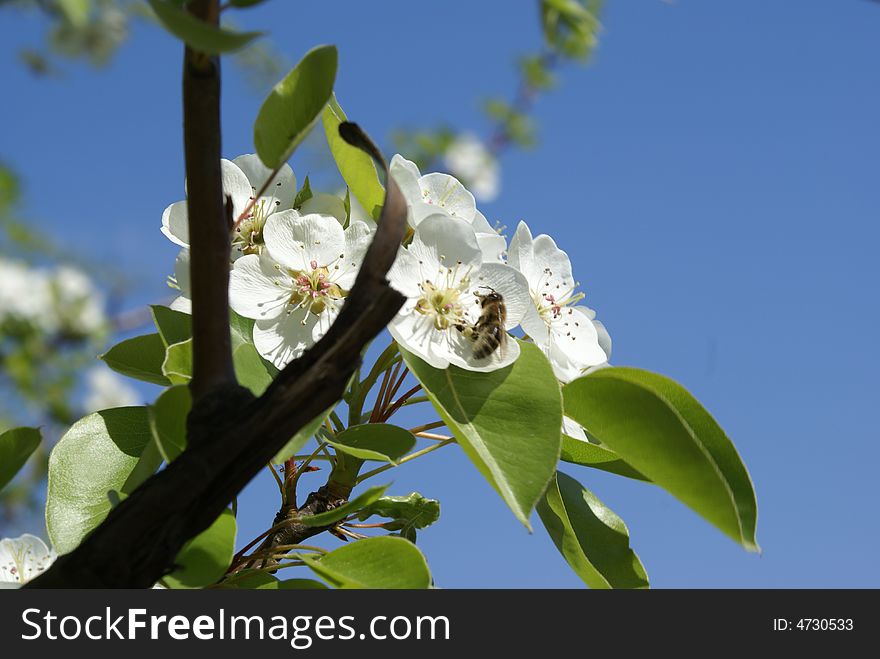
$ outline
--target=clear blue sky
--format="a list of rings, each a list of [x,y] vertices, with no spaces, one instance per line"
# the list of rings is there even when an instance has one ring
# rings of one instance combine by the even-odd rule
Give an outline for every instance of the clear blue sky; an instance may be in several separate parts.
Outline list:
[[[685,384],[706,404],[734,439],[757,485],[761,557],[746,553],[657,488],[573,466],[564,467],[621,515],[656,587],[880,587],[876,557],[880,534],[875,477],[880,451],[877,423],[880,307],[876,294],[880,157],[880,5],[862,0],[776,2],[608,1],[601,47],[591,67],[564,69],[560,88],[538,102],[541,143],[534,151],[510,153],[503,160],[503,194],[485,213],[509,226],[525,218],[536,232],[550,232],[570,254],[580,281],[614,338],[614,362],[663,372]],[[158,299],[176,252],[158,231],[162,209],[182,196],[179,87],[180,48],[157,29],[141,25],[108,70],[96,73],[76,66],[61,80],[34,80],[13,63],[17,48],[38,42],[40,22],[6,16],[0,26],[0,56],[4,72],[0,156],[24,175],[27,210],[75,252],[123,265],[138,280],[132,302]],[[379,137],[401,124],[420,126],[442,121],[485,132],[477,101],[488,95],[510,95],[515,82],[511,61],[540,42],[534,3],[445,1],[442,8],[409,2],[276,2],[240,15],[244,25],[270,29],[276,45],[294,61],[316,43],[340,45],[339,97],[351,117]],[[394,471],[394,493],[416,489],[443,502],[442,521],[420,537],[439,586],[576,587],[580,585],[536,522],[534,535],[527,533],[457,449]],[[224,85],[224,151],[229,158],[251,150],[251,123],[261,100],[230,64]],[[272,484],[264,480],[245,495],[249,509],[263,501],[264,514],[243,523],[242,536],[252,537],[272,520]],[[308,171],[293,158],[300,179]]]

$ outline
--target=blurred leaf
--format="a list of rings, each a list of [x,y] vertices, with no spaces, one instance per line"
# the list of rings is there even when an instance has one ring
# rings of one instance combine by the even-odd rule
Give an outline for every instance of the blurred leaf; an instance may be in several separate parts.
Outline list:
[[[431,575],[424,557],[416,546],[404,539],[386,536],[363,539],[344,546],[319,558],[305,554],[298,555],[316,574],[335,587],[349,589],[428,589],[431,585]]]
[[[591,467],[630,478],[650,482],[646,477],[630,466],[615,453],[601,446],[567,436],[563,434],[562,443],[561,460],[574,464]]]
[[[333,93],[323,111],[322,121],[328,144],[339,171],[351,192],[373,219],[378,220],[384,200],[385,191],[378,177],[376,166],[371,157],[360,149],[346,143],[339,134],[339,125],[348,119]]]
[[[145,407],[125,407],[106,410],[89,415],[77,421],[62,437],[50,454],[46,511],[47,529],[53,545],[60,555],[75,549],[85,536],[102,522],[112,506],[107,494],[114,490],[125,494],[125,484],[152,436]]]
[[[41,439],[40,429],[21,427],[8,430],[0,434],[0,491],[10,482],[26,463],[28,459],[39,446]]]
[[[187,445],[187,416],[191,408],[192,400],[188,385],[177,385],[165,390],[149,408],[149,419],[151,431],[158,449],[165,462],[169,463],[181,454]]]
[[[168,386],[172,382],[165,375],[163,368],[163,363],[166,357],[166,347],[159,333],[153,333],[128,339],[114,346],[100,357],[114,371],[135,379],[164,386]]]
[[[409,431],[394,425],[381,423],[354,425],[331,437],[325,437],[325,441],[339,450],[350,455],[366,460],[375,460],[389,462],[394,464],[414,447],[416,442],[415,438]]]
[[[537,509],[541,519],[557,548],[578,576],[592,588],[648,588],[648,578],[638,556],[629,548],[629,533],[623,521],[585,488],[572,478],[560,472],[551,483]]]
[[[186,543],[175,559],[176,569],[162,580],[172,589],[199,588],[213,584],[223,577],[231,563],[234,552],[236,533],[236,520],[231,511],[225,510],[210,527]]]
[[[541,0],[541,12],[545,41],[552,50],[567,57],[578,59],[587,59],[592,53],[598,43],[598,34],[601,28],[598,16],[603,4],[602,0]]]
[[[260,396],[272,382],[273,372],[277,373],[273,366],[264,360],[259,354],[254,346],[250,344],[242,344],[233,350],[233,362],[238,383],[247,388],[256,396]]]
[[[570,383],[563,388],[565,412],[635,469],[669,492],[750,551],[758,551],[755,539],[757,508],[754,490],[748,473],[732,443],[714,419],[689,392],[669,378],[638,369],[617,367],[601,369]]]
[[[260,109],[254,125],[254,141],[257,154],[267,167],[274,169],[286,161],[316,122],[332,93],[337,67],[337,49],[333,46],[319,46],[309,51],[297,65],[273,88]]]
[[[192,49],[199,52],[214,55],[235,51],[242,48],[258,37],[263,36],[261,32],[238,33],[211,25],[190,14],[187,10],[176,7],[167,1],[157,0],[148,0],[150,6],[163,26],[172,34],[183,41]]]
[[[56,0],[56,5],[66,19],[75,27],[83,27],[88,21],[91,8],[91,0]]]
[[[371,487],[357,497],[331,510],[315,515],[301,517],[299,521],[306,526],[313,527],[318,527],[327,526],[335,523],[371,504],[384,494],[389,485]]]
[[[505,501],[520,521],[529,529],[529,516],[554,473],[560,454],[562,414],[559,386],[548,360],[535,345],[520,341],[521,356],[511,366],[488,373],[469,371],[453,366],[443,369],[436,369],[401,348],[401,352],[410,370],[419,381],[448,428],[452,431],[465,453]]]

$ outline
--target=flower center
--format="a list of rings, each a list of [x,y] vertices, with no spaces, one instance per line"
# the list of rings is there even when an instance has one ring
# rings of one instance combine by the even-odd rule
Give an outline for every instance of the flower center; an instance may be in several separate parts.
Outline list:
[[[583,293],[574,293],[578,284],[563,280],[555,284],[551,282],[553,274],[549,267],[544,269],[542,276],[535,289],[530,291],[533,300],[542,319],[549,325],[561,316],[564,309],[577,303],[586,297]]]
[[[425,278],[419,285],[423,294],[416,303],[415,310],[419,313],[431,319],[435,328],[440,331],[465,324],[467,319],[464,303],[465,294],[470,287],[469,268],[467,273],[460,273],[460,263],[453,268],[441,268],[435,280],[441,283]]]
[[[268,218],[276,209],[282,203],[273,197],[262,197],[254,203],[248,216],[244,218],[237,228],[233,240],[233,247],[237,248],[244,254],[259,254],[264,243],[263,236],[263,229]]]
[[[292,287],[288,303],[293,309],[300,308],[306,309],[315,315],[319,315],[325,311],[328,305],[344,298],[348,292],[329,280],[329,269],[325,266],[319,266],[316,260],[312,260],[309,264],[312,270],[287,270],[292,280]]]

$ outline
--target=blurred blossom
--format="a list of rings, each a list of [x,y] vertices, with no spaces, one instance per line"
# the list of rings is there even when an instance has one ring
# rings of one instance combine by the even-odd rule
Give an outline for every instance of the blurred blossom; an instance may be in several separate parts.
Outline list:
[[[498,161],[481,140],[472,134],[461,134],[451,143],[446,152],[445,159],[446,167],[470,189],[478,201],[490,202],[498,196],[500,189],[500,173]]]
[[[87,390],[83,405],[86,413],[118,407],[136,406],[142,404],[142,400],[138,392],[123,379],[102,365],[90,369],[85,375]]]

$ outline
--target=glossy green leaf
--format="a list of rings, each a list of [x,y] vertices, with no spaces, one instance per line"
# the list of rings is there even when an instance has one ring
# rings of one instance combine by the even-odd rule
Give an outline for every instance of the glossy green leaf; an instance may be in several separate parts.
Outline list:
[[[231,309],[229,310],[230,318],[230,326],[232,347],[234,349],[243,344],[253,344],[253,331],[255,320],[241,316]]]
[[[162,306],[153,304],[150,308],[154,323],[166,347],[170,345],[184,341],[192,337],[192,319],[191,315]]]
[[[302,517],[300,520],[305,526],[316,527],[326,526],[339,521],[350,515],[354,514],[373,503],[382,496],[389,486],[389,485],[371,487],[367,490],[355,498],[331,510],[315,515]]]
[[[225,510],[210,527],[186,543],[175,559],[176,570],[162,579],[171,588],[199,588],[213,584],[223,577],[230,565],[234,554],[236,534],[236,520],[231,511]]]
[[[118,343],[100,357],[110,368],[119,373],[135,379],[164,386],[168,386],[171,382],[164,374],[162,367],[165,357],[166,346],[158,332],[128,339]]]
[[[260,32],[236,32],[209,24],[195,17],[185,9],[177,7],[167,1],[157,0],[147,0],[159,21],[167,31],[183,41],[195,51],[212,55],[216,55],[239,50],[263,34]]]
[[[592,588],[648,588],[648,578],[638,557],[629,546],[629,533],[623,521],[577,481],[563,473],[559,472],[549,486],[537,509],[543,523],[557,548],[578,576]]]
[[[169,345],[166,352],[161,368],[163,373],[171,384],[185,384],[189,382],[192,377],[193,357],[193,339],[188,339],[183,341]]]
[[[358,515],[359,521],[365,521],[373,515],[391,519],[383,527],[389,530],[396,530],[405,535],[413,530],[426,528],[437,521],[440,516],[440,502],[434,499],[427,499],[415,491],[405,496],[398,496],[382,497],[369,506],[363,509]]]
[[[554,473],[560,455],[562,414],[560,391],[551,367],[543,353],[533,344],[520,342],[521,355],[512,366],[487,373],[469,371],[452,366],[444,370],[435,369],[401,348],[401,352],[410,370],[421,383],[438,412],[469,458],[502,497],[520,521],[530,529],[529,516]]]
[[[333,46],[319,46],[309,51],[303,58],[272,90],[261,107],[254,125],[254,141],[257,154],[266,166],[273,169],[285,162],[308,133],[319,117],[332,93],[337,67],[337,49]]]
[[[256,396],[261,395],[272,382],[273,376],[269,369],[276,370],[261,357],[254,346],[250,344],[242,344],[233,350],[233,363],[238,383],[247,388]]]
[[[298,453],[319,430],[333,409],[332,407],[308,423],[298,432],[288,442],[276,455],[273,459],[274,463],[279,464],[292,457]]]
[[[378,220],[384,200],[385,191],[379,179],[377,170],[372,158],[360,149],[350,145],[341,138],[338,131],[339,125],[347,119],[334,94],[324,109],[322,117],[322,121],[328,144],[339,171],[351,192],[373,219]]]
[[[617,454],[602,446],[573,438],[563,434],[562,441],[561,460],[571,463],[594,468],[639,480],[650,481],[646,477],[623,461]]]
[[[112,506],[107,493],[114,490],[127,494],[126,483],[152,437],[145,407],[125,407],[106,410],[89,415],[78,421],[65,433],[51,453],[49,461],[46,518],[48,532],[54,547],[61,555],[76,547],[87,534],[103,521]]]
[[[410,542],[401,538],[384,536],[369,538],[348,544],[319,558],[309,554],[298,555],[315,573],[334,587],[349,589],[425,589],[431,586],[431,575],[424,557],[417,547]]]
[[[650,372],[629,368],[605,368],[571,382],[564,389],[565,412],[635,469],[677,498],[749,550],[758,551],[755,536],[757,505],[750,477],[735,448],[718,424],[691,394],[673,380]]]
[[[149,408],[149,420],[151,429],[157,448],[165,462],[169,463],[181,454],[187,445],[187,416],[191,408],[192,400],[188,385],[178,385],[165,390]]]
[[[352,426],[332,437],[325,437],[325,441],[339,450],[356,457],[366,460],[377,460],[396,464],[398,460],[412,450],[416,442],[415,438],[408,430],[389,424],[377,423]]]
[[[10,482],[25,464],[28,459],[39,446],[41,439],[40,430],[35,428],[21,427],[5,431],[0,436],[0,491]]]

